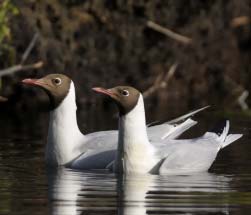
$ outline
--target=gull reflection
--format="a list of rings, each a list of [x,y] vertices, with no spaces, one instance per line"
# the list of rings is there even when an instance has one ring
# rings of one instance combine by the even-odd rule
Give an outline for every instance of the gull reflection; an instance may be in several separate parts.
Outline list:
[[[232,179],[231,176],[225,176],[206,173],[199,173],[201,174],[177,176],[155,176],[151,175],[137,176],[136,175],[121,177],[118,184],[119,201],[118,210],[118,215],[143,215],[155,213],[159,213],[164,214],[168,213],[191,214],[203,212],[229,214],[229,196],[234,191],[228,186]]]
[[[227,176],[204,173],[194,175],[182,176],[135,175],[129,175],[116,178],[114,174],[91,172],[80,172],[65,168],[60,168],[56,171],[48,171],[49,195],[50,215],[70,215],[89,214],[102,215],[106,214],[131,215],[162,214],[185,214],[208,213],[214,213],[229,214],[230,209],[233,210],[230,206],[233,199],[232,193],[236,192],[229,185],[232,180],[232,176]]]
[[[190,175],[170,176],[159,176],[157,186],[161,187],[162,191],[165,190],[165,191],[186,192],[211,192],[215,193],[222,192],[228,192],[232,191],[229,186],[229,182],[231,182],[233,176],[219,175],[206,172],[204,173],[199,173]]]
[[[119,201],[118,210],[118,215],[143,215],[147,214],[147,205],[146,198],[148,193],[152,186],[153,186],[155,177],[152,175],[129,175],[122,177],[124,176],[119,177],[118,182],[118,203]]]
[[[175,176],[162,176],[158,178],[158,181],[155,185],[155,191],[151,193],[150,199],[154,202],[154,205],[160,208],[164,206],[163,210],[178,213],[184,214],[205,213],[212,213],[229,214],[229,196],[234,191],[230,188],[229,184],[233,178],[230,176],[226,176],[213,174],[206,172],[191,175]],[[161,199],[161,201],[156,202],[156,199]]]
[[[103,211],[112,211],[116,210],[116,180],[113,174],[108,174],[110,173],[100,171],[96,172],[81,172],[81,171],[64,168],[63,167],[56,170],[49,170],[47,175],[49,187],[48,191],[48,195],[51,215],[68,215],[91,214],[91,215],[104,214]]]
[[[81,214],[79,210],[77,205],[78,195],[80,191],[82,186],[81,175],[69,169],[63,167],[58,169],[48,170],[48,171],[47,177],[48,175],[49,192],[50,210],[50,214],[55,215],[76,215]]]

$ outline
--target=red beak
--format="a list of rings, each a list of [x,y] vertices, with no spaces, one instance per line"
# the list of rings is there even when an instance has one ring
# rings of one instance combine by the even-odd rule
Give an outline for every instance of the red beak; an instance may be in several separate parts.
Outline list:
[[[95,92],[107,95],[111,97],[115,96],[114,95],[111,90],[98,87],[95,87],[91,89],[95,91]]]
[[[43,86],[45,84],[40,80],[42,79],[25,79],[21,81],[23,82],[22,83],[29,85],[39,86]]]

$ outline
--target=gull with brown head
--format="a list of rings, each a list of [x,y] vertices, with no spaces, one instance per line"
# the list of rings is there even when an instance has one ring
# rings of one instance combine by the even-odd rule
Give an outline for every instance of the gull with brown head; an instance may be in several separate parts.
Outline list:
[[[157,174],[185,174],[203,171],[207,171],[210,167],[215,159],[219,151],[233,142],[239,139],[242,135],[240,134],[228,134],[229,130],[229,121],[226,121],[221,132],[207,132],[201,137],[193,139],[176,140],[168,138],[164,139],[160,138],[156,141],[149,141],[145,117],[144,103],[142,94],[135,88],[127,86],[119,86],[109,89],[99,88],[93,88],[94,91],[109,96],[117,104],[120,115],[119,119],[118,150],[116,161],[114,165],[114,171],[129,174],[144,174],[148,173]]]

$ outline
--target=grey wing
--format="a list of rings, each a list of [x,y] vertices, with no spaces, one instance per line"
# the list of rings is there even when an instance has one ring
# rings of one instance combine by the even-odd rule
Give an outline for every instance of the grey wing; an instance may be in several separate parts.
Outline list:
[[[150,127],[147,128],[148,135],[150,142],[157,142],[162,141],[165,139],[174,139],[179,137],[180,135],[193,126],[197,124],[198,123],[190,118],[180,124],[172,125],[165,123],[163,124]]]
[[[118,136],[118,131],[116,130],[111,130],[107,131],[103,131],[91,133],[86,135],[85,138],[85,144],[81,146],[83,148],[79,150],[83,152],[90,149],[96,150],[97,149],[101,149],[106,150],[115,149],[117,148]]]
[[[159,169],[159,174],[185,174],[193,172],[203,171],[207,171],[210,167],[215,159],[219,150],[219,144],[217,140],[212,138],[208,139],[202,137],[194,139],[186,140],[172,140],[170,144],[165,144],[165,147],[159,148],[159,156],[162,158],[163,162]]]
[[[72,168],[83,169],[104,169],[110,163],[115,159],[117,146],[118,132],[113,130],[109,131],[104,131],[91,133],[85,136],[85,139],[83,140],[85,143],[78,147],[76,150],[83,152],[80,156],[73,161],[70,165]]]
[[[115,158],[116,154],[116,150],[111,150],[93,149],[89,149],[72,162],[70,166],[73,168],[80,169],[86,169],[84,170],[91,169],[105,169]]]
[[[198,109],[195,110],[191,112],[186,114],[174,119],[167,122],[165,123],[172,124],[177,123],[185,120],[186,119],[191,118],[189,117],[193,116],[198,113],[210,107],[211,106],[205,106],[205,107]]]
[[[179,137],[180,135],[193,126],[197,124],[198,123],[190,118],[190,117],[208,108],[210,106],[206,106],[204,107],[196,110],[181,116],[165,123],[159,125],[148,127],[147,132],[148,130],[148,136],[150,140],[150,141],[155,142],[161,141],[165,139],[175,139]]]

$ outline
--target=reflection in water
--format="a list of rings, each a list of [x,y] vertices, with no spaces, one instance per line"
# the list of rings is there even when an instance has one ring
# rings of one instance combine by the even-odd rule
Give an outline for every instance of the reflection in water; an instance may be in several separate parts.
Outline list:
[[[50,203],[51,201],[50,208],[50,214],[55,215],[75,215],[79,214],[78,209],[77,203],[78,195],[81,189],[82,184],[81,179],[81,175],[74,172],[68,169],[61,167],[63,168],[59,168],[56,170],[48,170],[48,175],[49,197]]]
[[[229,210],[229,204],[228,197],[234,190],[230,189],[229,184],[231,181],[231,177],[221,176],[207,173],[189,176],[155,176],[151,175],[137,176],[128,176],[115,179],[113,174],[95,173],[90,173],[79,172],[64,168],[60,168],[55,172],[48,172],[49,186],[50,214],[55,215],[64,215],[68,214],[72,215],[85,214],[98,214],[137,215],[144,215],[157,212],[162,214],[169,213],[208,212],[220,212],[223,214],[227,214]]]
[[[185,213],[190,212],[220,212],[223,214],[228,214],[229,208],[229,200],[228,196],[234,191],[230,187],[231,177],[227,177],[208,173],[205,172],[194,175],[182,176],[174,176],[164,177],[166,176],[159,177],[155,184],[155,190],[149,194],[148,198],[150,199],[149,208],[152,205],[159,207],[159,208],[164,207],[165,211],[177,212],[181,212]]]
[[[213,193],[222,192],[230,192],[232,191],[230,187],[229,188],[229,183],[231,180],[231,176],[226,176],[218,175],[206,172],[202,173],[200,173],[196,174],[180,176],[160,176],[158,182],[161,186],[161,191],[176,192],[215,192]]]
[[[118,201],[121,205],[118,205],[118,215],[145,215],[147,211],[146,198],[147,194],[150,190],[154,183],[154,176],[150,175],[138,176],[140,175],[129,175],[131,176],[126,176],[119,178],[118,183],[118,197],[119,197]]]

